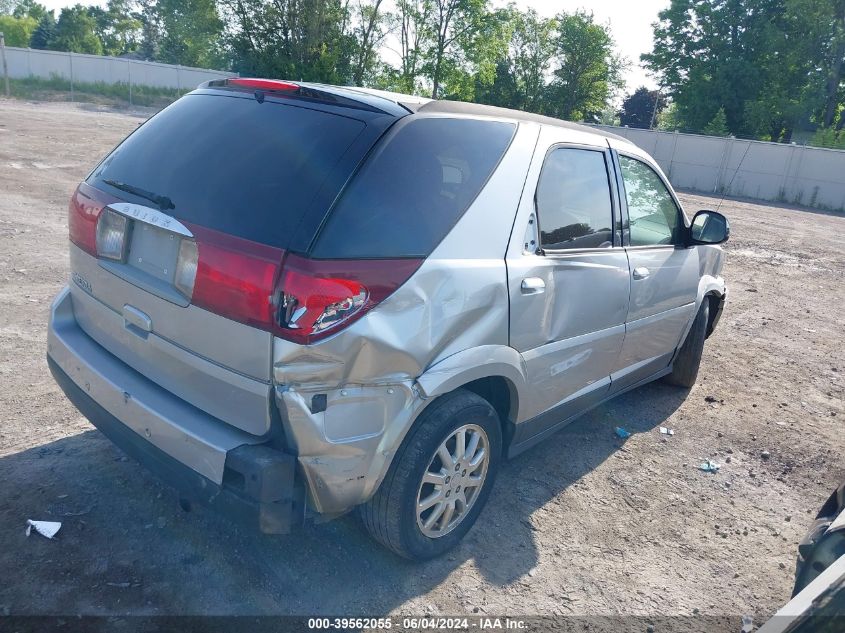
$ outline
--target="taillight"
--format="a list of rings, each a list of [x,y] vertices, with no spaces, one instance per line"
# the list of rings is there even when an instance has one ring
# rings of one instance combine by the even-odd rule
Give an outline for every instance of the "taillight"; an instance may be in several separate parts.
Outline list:
[[[128,242],[128,237],[130,224],[128,218],[106,207],[99,217],[96,230],[96,252],[98,256],[117,261],[125,261]]]
[[[174,287],[193,304],[221,316],[271,332],[277,336],[301,344],[309,344],[331,335],[350,325],[398,289],[420,266],[422,259],[362,260],[314,260],[285,252],[279,249],[196,225],[188,225],[195,239],[181,238],[173,281]],[[91,255],[122,261],[126,260],[132,221],[106,206],[119,200],[82,183],[72,197],[69,212],[69,232],[71,241]]]
[[[312,260],[271,247],[191,224],[189,229],[195,234],[198,257],[192,295],[181,289],[193,304],[225,317],[271,332],[276,336],[302,344],[308,344],[334,334],[352,323],[391,294],[411,276],[421,263],[419,259],[385,260]],[[182,246],[188,250],[193,242],[183,241]],[[180,272],[177,264],[176,282],[178,287]]]
[[[69,239],[80,248],[92,255],[97,256],[97,232],[98,220],[103,208],[111,202],[116,202],[117,198],[112,197],[82,182],[77,188],[70,200],[68,217]]]
[[[363,284],[352,280],[333,278],[316,278],[302,274],[295,270],[289,270],[284,273],[281,283],[281,302],[279,314],[279,325],[286,330],[302,330],[304,335],[319,334],[348,320],[361,310],[366,304],[368,297],[368,290]]]
[[[174,285],[180,293],[190,300],[192,298],[198,265],[198,251],[196,242],[192,240],[183,238],[180,243],[177,260],[174,278]]]
[[[280,80],[253,78],[233,78],[227,80],[227,85],[232,85],[270,91],[297,91],[301,87],[297,84]]]
[[[326,337],[351,324],[390,295],[416,271],[422,260],[416,259],[374,260],[311,260],[290,253],[285,260],[278,286],[279,305],[276,335],[295,342],[308,344]]]
[[[195,225],[188,225],[197,239],[198,259],[192,296],[192,303],[222,316],[263,329],[272,329],[275,324],[275,290],[284,251]]]

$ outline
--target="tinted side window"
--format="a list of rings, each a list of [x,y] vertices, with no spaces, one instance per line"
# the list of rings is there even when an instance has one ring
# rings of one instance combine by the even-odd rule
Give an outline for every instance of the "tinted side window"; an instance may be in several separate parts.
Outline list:
[[[612,246],[612,208],[607,169],[603,152],[583,149],[561,148],[552,151],[546,159],[539,179],[536,197],[536,206],[539,219],[542,247],[550,249],[599,248]]]
[[[111,187],[105,180],[116,181],[170,198],[175,208],[166,212],[185,221],[279,248],[286,248],[293,232],[330,172],[366,125],[361,121],[306,108],[220,95],[187,95],[148,121],[113,151],[90,176],[88,183],[121,198],[133,200],[126,192]],[[150,205],[148,201],[139,198],[138,203]]]
[[[508,123],[465,119],[418,118],[403,124],[377,148],[350,183],[330,215],[313,249],[312,255],[318,258],[362,258],[427,257],[455,224],[479,193],[507,148],[516,126]]]
[[[630,227],[630,244],[634,246],[676,244],[680,225],[680,213],[671,195],[658,175],[646,164],[638,160],[623,156],[619,156],[620,165],[625,187]]]

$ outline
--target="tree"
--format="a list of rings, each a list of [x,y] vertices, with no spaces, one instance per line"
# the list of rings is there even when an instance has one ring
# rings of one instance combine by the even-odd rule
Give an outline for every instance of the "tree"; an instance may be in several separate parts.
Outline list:
[[[424,90],[437,97],[447,95],[451,98],[472,98],[476,83],[489,84],[495,80],[497,62],[504,56],[508,36],[504,11],[489,11],[488,0],[397,0],[396,29],[399,42],[399,68],[390,73],[389,81],[395,89],[408,92],[419,92]]]
[[[620,116],[620,125],[628,127],[650,129],[654,126],[661,111],[665,106],[665,100],[659,91],[655,90],[651,91],[645,86],[641,86],[623,101]]]
[[[141,23],[141,31],[140,42],[138,52],[142,59],[150,61],[154,60],[158,56],[159,44],[161,33],[161,28],[159,16],[156,10],[155,0],[140,0],[139,4],[140,6],[139,19]]]
[[[727,124],[727,118],[724,108],[719,108],[714,117],[703,129],[702,131],[705,135],[727,137],[730,133]]]
[[[842,72],[845,53],[845,0],[715,0],[709,3],[690,0],[672,0],[670,7],[661,12],[654,28],[654,48],[643,59],[675,103],[678,120],[686,128],[700,131],[712,121],[720,109],[724,110],[727,128],[732,134],[774,140],[789,141],[796,126],[810,126],[813,120],[824,125],[829,124],[842,100]]]
[[[89,12],[96,21],[97,25],[97,34],[102,43],[105,55],[119,56],[137,50],[141,37],[142,23],[139,15],[133,12],[130,0],[110,0],[105,9],[94,6],[89,8]]]
[[[101,55],[103,51],[102,43],[96,33],[97,23],[95,19],[83,5],[78,4],[72,7],[67,7],[62,10],[57,23],[55,36],[49,43],[50,49],[55,50]]]
[[[400,46],[400,67],[396,75],[396,89],[414,94],[418,87],[418,80],[423,62],[424,48],[426,41],[426,28],[433,5],[427,0],[397,0],[399,40]]]
[[[425,25],[429,33],[430,43],[427,53],[427,73],[431,82],[431,97],[437,99],[448,67],[453,71],[460,67],[467,54],[484,45],[484,39],[477,36],[489,26],[489,21],[493,17],[488,8],[488,0],[425,0],[431,4],[431,9],[427,12],[428,20]]]
[[[247,74],[340,84],[348,83],[351,74],[354,39],[349,33],[347,4],[338,0],[222,0],[226,20],[229,24],[228,41],[234,60],[234,69]]]
[[[516,99],[508,106],[539,113],[543,111],[547,77],[556,49],[556,29],[558,25],[556,20],[541,18],[532,8],[525,12],[516,11],[513,20],[513,28],[509,48],[509,67],[516,83]]]
[[[383,43],[388,33],[386,26],[386,17],[382,8],[383,0],[356,0],[353,19],[352,34],[354,39],[353,68],[351,80],[353,85],[360,86],[364,84],[365,79],[373,78],[378,59],[378,49]]]
[[[56,21],[53,12],[51,11],[42,17],[37,27],[32,33],[29,44],[29,48],[43,50],[49,48],[50,43],[55,36],[56,28]]]
[[[656,124],[657,129],[664,131],[678,131],[682,129],[682,125],[678,119],[677,110],[674,103],[670,103],[663,111],[658,114]]]
[[[157,0],[156,8],[162,33],[157,60],[166,63],[208,68],[220,66],[222,56],[218,46],[223,29],[223,22],[219,14],[215,0]]]
[[[834,3],[832,37],[830,41],[830,51],[828,59],[829,72],[826,85],[824,112],[822,116],[822,126],[829,127],[834,124],[834,119],[841,105],[845,104],[845,96],[842,92],[843,67],[845,67],[845,0],[839,0]],[[840,116],[838,129],[842,128],[842,117]]]
[[[52,14],[52,11],[48,12],[47,8],[34,0],[20,0],[12,12],[13,16],[18,18],[29,17],[39,21],[49,13]]]
[[[557,16],[558,29],[552,82],[547,91],[547,113],[564,119],[579,120],[596,120],[607,103],[622,86],[622,72],[628,64],[614,52],[614,43],[608,27],[596,24],[591,13],[578,11],[572,14],[562,13]]]
[[[4,32],[5,43],[9,46],[24,47],[28,46],[31,35],[36,28],[38,23],[34,18],[28,16],[16,17],[9,15],[0,15],[0,32]]]

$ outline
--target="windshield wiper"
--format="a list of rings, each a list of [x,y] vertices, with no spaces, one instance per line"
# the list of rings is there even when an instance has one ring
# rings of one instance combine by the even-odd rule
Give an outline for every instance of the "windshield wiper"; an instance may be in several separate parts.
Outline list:
[[[105,179],[102,181],[111,186],[126,192],[146,199],[156,203],[161,211],[165,211],[171,209],[175,209],[175,206],[170,198],[166,196],[157,194],[129,184],[114,180]]]

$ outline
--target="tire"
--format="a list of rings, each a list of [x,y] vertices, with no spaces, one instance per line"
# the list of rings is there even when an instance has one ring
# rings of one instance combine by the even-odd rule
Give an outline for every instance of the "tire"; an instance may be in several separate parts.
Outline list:
[[[702,356],[709,318],[709,310],[710,300],[706,296],[701,305],[689,332],[674,361],[672,372],[664,378],[665,382],[681,387],[688,388],[693,387],[696,381]]]
[[[414,560],[426,560],[440,555],[456,546],[473,525],[490,495],[502,458],[502,436],[499,418],[490,403],[470,391],[460,389],[440,397],[424,411],[402,444],[377,492],[368,502],[359,507],[364,524],[373,538],[402,557]],[[465,447],[464,456],[446,466],[438,450],[443,444],[452,458],[460,452],[457,445],[459,429],[463,429]],[[433,497],[439,500],[430,508],[418,514],[418,501],[430,502]],[[486,465],[480,462],[473,466],[470,460],[479,453],[485,447]],[[441,514],[428,529],[424,525],[439,509]],[[422,482],[425,473],[443,483]],[[450,503],[454,510],[446,516]],[[475,484],[480,476],[481,484]],[[446,509],[440,509],[441,501]]]

